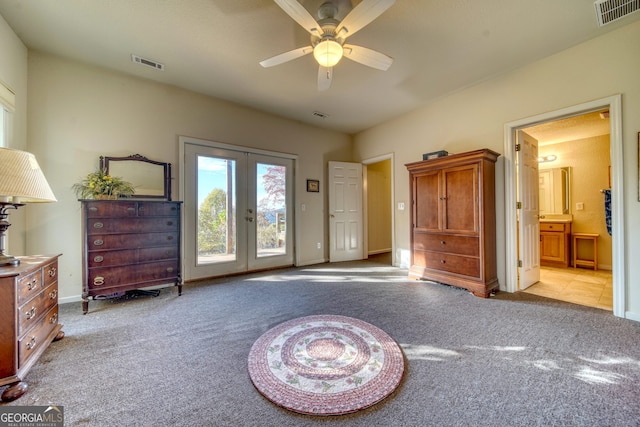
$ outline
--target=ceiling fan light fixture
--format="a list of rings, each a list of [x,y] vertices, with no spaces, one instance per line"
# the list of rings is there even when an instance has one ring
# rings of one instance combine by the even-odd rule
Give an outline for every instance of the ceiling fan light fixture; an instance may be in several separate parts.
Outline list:
[[[313,54],[316,60],[321,66],[329,68],[335,66],[339,62],[343,55],[343,48],[339,43],[334,40],[328,39],[320,42],[314,48]]]

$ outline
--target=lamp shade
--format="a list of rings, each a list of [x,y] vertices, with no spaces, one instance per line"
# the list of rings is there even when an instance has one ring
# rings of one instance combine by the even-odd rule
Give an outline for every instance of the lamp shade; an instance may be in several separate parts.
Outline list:
[[[0,148],[0,201],[18,203],[51,202],[57,201],[34,155],[30,153],[23,151],[5,148]]]
[[[329,40],[324,40],[317,44],[314,48],[313,54],[316,60],[321,66],[326,67],[333,67],[339,62],[343,55],[343,49],[341,45],[337,42],[333,40],[327,39]]]

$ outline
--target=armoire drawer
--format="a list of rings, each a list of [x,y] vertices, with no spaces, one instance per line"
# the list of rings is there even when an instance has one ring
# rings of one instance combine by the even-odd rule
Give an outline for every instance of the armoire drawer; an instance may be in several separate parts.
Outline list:
[[[478,257],[474,257],[455,255],[438,252],[428,251],[416,251],[414,253],[414,264],[422,266],[429,269],[444,271],[472,277],[480,277],[480,261]]]
[[[436,234],[414,233],[414,248],[417,250],[425,250],[472,256],[479,256],[479,237],[456,236],[444,234]]]

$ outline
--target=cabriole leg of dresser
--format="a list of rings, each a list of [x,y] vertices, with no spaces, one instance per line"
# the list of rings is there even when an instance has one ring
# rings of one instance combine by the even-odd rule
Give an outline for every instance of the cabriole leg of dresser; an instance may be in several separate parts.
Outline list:
[[[85,316],[88,312],[89,300],[87,299],[83,299],[82,302],[82,306],[83,314],[85,314]]]
[[[27,382],[19,381],[12,384],[7,388],[4,391],[1,396],[2,402],[7,402],[15,400],[19,398],[27,391],[28,387]]]
[[[178,285],[178,293],[180,297],[182,293],[182,284],[178,284],[177,287]]]

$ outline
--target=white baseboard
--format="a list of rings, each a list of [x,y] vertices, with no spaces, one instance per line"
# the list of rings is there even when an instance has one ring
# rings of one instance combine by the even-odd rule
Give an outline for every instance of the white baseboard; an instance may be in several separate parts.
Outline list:
[[[325,263],[328,262],[327,260],[323,258],[324,259],[309,260],[301,262],[296,263],[296,266],[305,266],[309,265]]]

